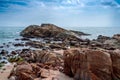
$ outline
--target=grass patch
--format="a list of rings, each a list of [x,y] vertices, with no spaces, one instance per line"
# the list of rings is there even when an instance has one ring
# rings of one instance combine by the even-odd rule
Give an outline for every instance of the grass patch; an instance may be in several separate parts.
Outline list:
[[[0,62],[0,70],[4,65],[4,64]]]
[[[15,62],[20,63],[18,62],[23,62],[25,60],[19,56],[14,56],[9,58],[8,57],[8,61],[12,63]]]

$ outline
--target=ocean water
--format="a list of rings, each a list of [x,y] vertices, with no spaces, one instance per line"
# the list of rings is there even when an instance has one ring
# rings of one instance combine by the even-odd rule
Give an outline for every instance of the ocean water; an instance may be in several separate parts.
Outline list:
[[[87,33],[92,35],[90,36],[86,36],[82,38],[96,39],[98,35],[113,36],[115,34],[120,34],[120,27],[65,27],[66,29],[73,30],[81,31]],[[20,38],[19,33],[26,27],[19,26],[21,27],[6,27],[0,26],[0,45],[4,43],[13,42],[14,42],[16,38]]]
[[[87,38],[93,40],[91,39],[95,39],[100,35],[102,35],[111,37],[115,34],[120,34],[120,27],[79,27],[75,28],[69,28],[67,29],[71,29],[84,32],[92,35],[90,36],[86,36],[84,37],[83,35],[83,38]]]
[[[12,27],[8,27],[4,26],[6,27],[0,26],[0,44],[11,42],[14,42],[16,38],[19,38],[20,37],[19,34],[25,27],[20,27],[22,26],[18,27],[14,27],[10,26]]]

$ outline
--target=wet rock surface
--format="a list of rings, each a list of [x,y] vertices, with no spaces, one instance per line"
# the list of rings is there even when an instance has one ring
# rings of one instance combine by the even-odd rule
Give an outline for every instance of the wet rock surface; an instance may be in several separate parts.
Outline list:
[[[45,46],[45,44],[38,41],[29,41],[25,43],[26,46],[30,46],[36,48],[44,48]]]
[[[5,56],[7,56],[8,52],[9,51],[7,51],[3,49],[2,51],[1,49],[0,55]]]

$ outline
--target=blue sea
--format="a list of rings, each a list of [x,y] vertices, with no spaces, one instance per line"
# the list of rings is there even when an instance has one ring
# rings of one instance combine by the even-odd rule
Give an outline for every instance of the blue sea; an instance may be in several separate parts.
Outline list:
[[[91,34],[91,36],[88,36],[82,38],[96,39],[98,35],[113,36],[115,34],[116,34],[120,33],[120,27],[65,27],[66,29],[73,30],[81,31],[85,33]],[[6,27],[0,26],[0,45],[4,43],[13,42],[14,42],[16,38],[20,38],[19,34],[25,27],[20,26],[14,27],[10,26],[12,27],[8,27],[4,26]]]
[[[12,27],[0,26],[0,44],[11,42],[14,42],[16,38],[20,38],[19,33],[26,27],[20,27],[22,26],[18,27],[20,26],[16,27],[14,27],[10,26]]]

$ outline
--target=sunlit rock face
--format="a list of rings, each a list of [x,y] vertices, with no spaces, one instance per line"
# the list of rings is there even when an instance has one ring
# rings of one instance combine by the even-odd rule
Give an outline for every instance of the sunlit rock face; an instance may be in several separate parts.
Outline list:
[[[120,78],[120,50],[108,51],[98,50],[84,49],[80,49],[76,48],[78,49],[70,49],[65,51],[64,54],[64,70],[65,74],[66,74],[70,76],[74,77],[75,80],[119,80]]]

